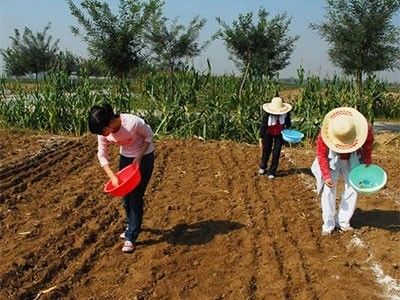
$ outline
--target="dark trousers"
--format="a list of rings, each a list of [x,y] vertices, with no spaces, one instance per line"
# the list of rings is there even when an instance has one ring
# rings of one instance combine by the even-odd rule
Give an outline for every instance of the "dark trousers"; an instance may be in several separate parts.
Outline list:
[[[263,141],[262,157],[261,155],[260,168],[262,169],[266,169],[266,168],[272,151],[272,160],[270,168],[268,170],[268,175],[276,175],[276,172],[278,167],[281,150],[283,142],[283,139],[281,134],[277,135],[278,136],[273,136],[266,133],[263,138],[262,143]]]
[[[127,223],[127,227],[125,233],[125,239],[132,242],[135,242],[141,230],[142,221],[143,217],[144,199],[143,199],[146,188],[150,180],[153,171],[154,163],[154,152],[144,155],[141,161],[140,167],[141,177],[141,181],[137,187],[130,193],[123,198],[123,205],[125,209],[126,213]],[[121,155],[120,160],[119,168],[120,170],[132,163],[134,158],[125,157]]]

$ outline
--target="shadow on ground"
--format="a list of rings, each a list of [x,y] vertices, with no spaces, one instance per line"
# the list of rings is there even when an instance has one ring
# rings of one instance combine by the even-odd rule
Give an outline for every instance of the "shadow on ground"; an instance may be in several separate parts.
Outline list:
[[[229,232],[241,229],[245,226],[241,223],[222,220],[208,220],[199,222],[188,224],[183,223],[175,225],[172,229],[166,230],[146,228],[142,230],[160,236],[158,239],[145,240],[136,244],[149,245],[165,242],[167,242],[173,245],[202,245],[211,241],[215,236],[229,233]]]
[[[396,232],[400,231],[400,212],[396,211],[392,211],[378,210],[376,209],[367,211],[357,208],[352,218],[351,223],[353,227],[358,229],[365,226],[383,229],[391,231]]]
[[[314,178],[314,176],[312,173],[310,168],[291,168],[287,170],[278,170],[276,176],[277,177],[283,177],[291,175],[300,174],[300,173],[303,174],[310,176]]]

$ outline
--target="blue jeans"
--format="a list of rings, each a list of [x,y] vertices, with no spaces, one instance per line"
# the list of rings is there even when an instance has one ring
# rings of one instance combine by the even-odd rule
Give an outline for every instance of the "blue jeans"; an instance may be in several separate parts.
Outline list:
[[[125,239],[132,242],[135,242],[141,230],[142,221],[143,217],[144,199],[143,199],[146,188],[150,180],[153,171],[154,163],[154,152],[144,155],[141,161],[140,167],[141,177],[141,181],[137,187],[130,193],[123,198],[123,207],[125,208],[127,223],[127,227],[125,233]],[[125,157],[121,155],[120,160],[119,168],[120,170],[132,163],[134,158]]]

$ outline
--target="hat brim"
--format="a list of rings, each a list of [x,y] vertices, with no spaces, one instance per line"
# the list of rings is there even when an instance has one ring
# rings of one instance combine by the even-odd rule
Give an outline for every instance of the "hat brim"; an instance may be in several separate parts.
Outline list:
[[[291,105],[287,103],[283,103],[284,107],[283,109],[278,111],[274,109],[271,107],[271,103],[264,103],[262,107],[264,111],[271,114],[278,115],[284,114],[288,112],[292,109],[292,105]]]
[[[340,153],[350,153],[355,151],[362,147],[366,140],[368,135],[368,123],[366,119],[360,112],[353,108],[349,107],[339,107],[341,108],[336,108],[330,111],[324,118],[321,130],[321,135],[324,142],[329,148],[335,152]],[[336,139],[330,132],[330,122],[334,119],[341,115],[351,116],[353,118],[355,127],[356,134],[356,138],[350,143],[344,143]]]

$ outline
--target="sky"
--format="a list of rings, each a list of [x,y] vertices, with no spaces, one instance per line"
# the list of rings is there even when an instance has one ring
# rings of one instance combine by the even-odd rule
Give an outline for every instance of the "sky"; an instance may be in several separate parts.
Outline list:
[[[290,65],[280,72],[280,78],[297,78],[297,69],[302,65],[306,73],[325,77],[342,73],[330,63],[328,53],[329,46],[317,33],[309,28],[310,23],[320,23],[324,20],[325,10],[325,1],[321,0],[239,0],[165,0],[164,15],[171,20],[178,17],[179,23],[187,25],[193,17],[199,16],[208,20],[200,35],[200,40],[208,40],[220,27],[216,20],[218,16],[229,25],[241,14],[249,12],[257,12],[259,8],[264,7],[272,16],[284,13],[292,19],[289,36],[301,36],[295,43],[295,48],[290,59]],[[70,13],[67,3],[63,0],[0,0],[0,49],[6,49],[10,44],[9,36],[14,36],[14,28],[22,32],[25,26],[35,32],[40,31],[50,22],[51,28],[48,33],[52,35],[54,39],[59,39],[59,49],[68,50],[79,56],[87,57],[86,45],[80,38],[73,35],[70,29],[71,25],[78,26],[77,20]],[[231,59],[222,40],[217,40],[212,42],[194,62],[195,66],[201,70],[206,68],[208,58],[211,64],[213,73],[218,74],[239,73]],[[381,72],[377,76],[391,82],[400,82],[400,70]],[[119,0],[106,0],[114,10],[118,7]],[[396,26],[400,26],[400,16],[398,13],[392,21]],[[2,58],[0,58],[0,75],[3,71],[3,65]],[[74,0],[74,3],[79,4],[81,0]]]

